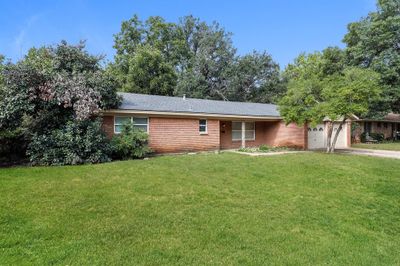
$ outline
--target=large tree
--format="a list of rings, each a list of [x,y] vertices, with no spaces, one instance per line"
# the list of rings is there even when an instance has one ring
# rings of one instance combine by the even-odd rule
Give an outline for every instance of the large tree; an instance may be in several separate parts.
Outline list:
[[[306,55],[302,54],[296,59],[294,64],[289,65],[285,73],[289,78],[287,94],[283,97],[279,103],[279,110],[285,121],[288,123],[294,122],[300,125],[307,123],[314,125],[322,122],[326,119],[330,120],[328,129],[327,152],[333,152],[335,148],[336,142],[341,130],[347,119],[353,115],[362,115],[367,113],[371,102],[379,98],[381,90],[379,85],[380,77],[377,73],[371,70],[352,67],[346,67],[337,60],[337,64],[327,63],[338,57],[332,57],[332,52],[338,53],[339,50],[330,48],[322,53],[317,53]],[[339,127],[332,139],[333,128],[332,123],[339,121]]]
[[[228,91],[229,69],[232,65],[234,61],[236,50],[232,45],[231,34],[227,32],[216,23],[210,25],[188,16],[181,21],[181,27],[185,29],[185,37],[187,50],[189,55],[184,61],[180,72],[176,94],[186,94],[190,96],[202,98],[210,98],[228,100]]]
[[[51,129],[52,125],[56,125],[70,119],[84,120],[97,113],[100,109],[116,107],[119,101],[113,80],[101,67],[101,58],[90,55],[84,50],[84,43],[74,46],[64,42],[54,47],[31,48],[24,59],[15,64],[7,64],[3,72],[5,81],[4,96],[0,102],[0,129],[8,129],[18,127],[28,117],[36,123],[43,120],[44,126],[38,128]],[[52,120],[50,124],[48,119]]]
[[[4,59],[5,59],[3,55],[0,54],[0,89],[2,84],[3,84],[3,75],[4,63]]]
[[[120,88],[125,91],[155,94],[170,95],[172,87],[174,96],[185,94],[191,97],[246,101],[253,101],[270,102],[276,99],[283,87],[279,78],[279,67],[267,53],[255,53],[243,56],[236,56],[236,49],[232,46],[231,34],[216,23],[208,24],[192,16],[182,17],[178,23],[170,23],[159,17],[151,17],[144,22],[135,16],[129,20],[122,22],[121,31],[115,35],[115,48],[117,52],[115,58],[115,62],[110,65],[109,69],[118,79]],[[144,47],[151,59],[147,60],[142,60],[140,73],[138,73],[138,59],[143,58]],[[163,84],[162,89],[158,90],[150,88],[150,84]]]
[[[54,130],[60,130],[65,133],[64,128],[68,123],[77,123],[82,139],[89,136],[96,138],[93,129],[100,130],[98,125],[91,124],[91,117],[103,109],[113,108],[118,106],[120,100],[116,92],[115,83],[110,75],[102,69],[101,57],[91,55],[86,52],[83,43],[73,46],[63,42],[56,46],[36,48],[31,48],[25,58],[16,64],[8,63],[3,69],[4,84],[0,101],[0,132],[6,133],[17,132],[24,135],[25,140],[30,144],[33,138],[47,140]],[[89,137],[84,145],[89,144]],[[97,158],[105,158],[100,156]]]
[[[128,92],[134,92],[147,94],[168,95],[172,95],[175,89],[177,81],[177,77],[175,69],[182,56],[183,39],[178,30],[176,24],[168,23],[161,17],[151,17],[143,23],[135,14],[131,19],[122,22],[120,32],[114,35],[115,42],[114,47],[116,51],[115,59],[113,63],[109,65],[108,70],[112,75],[116,77],[120,90]]]
[[[126,68],[126,73],[122,75],[115,70],[112,72],[117,73],[117,76],[121,82],[122,88],[123,91],[157,95],[173,95],[177,81],[177,76],[173,67],[166,60],[160,51],[148,45],[138,47],[136,51],[133,55],[127,56],[128,60]]]
[[[344,41],[347,45],[347,52],[350,64],[354,66],[365,68],[369,68],[381,74],[382,78],[381,84],[384,89],[384,96],[380,102],[373,105],[373,110],[375,115],[383,114],[389,111],[400,112],[400,2],[397,0],[378,0],[377,11],[369,13],[366,17],[357,22],[348,24],[348,32],[344,38]]]

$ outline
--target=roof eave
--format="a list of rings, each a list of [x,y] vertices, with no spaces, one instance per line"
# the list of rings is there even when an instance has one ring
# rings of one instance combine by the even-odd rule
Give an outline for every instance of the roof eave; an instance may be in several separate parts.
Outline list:
[[[362,122],[377,122],[392,123],[400,123],[400,120],[393,120],[377,119],[360,119],[357,121]]]
[[[199,117],[210,118],[233,119],[240,119],[263,120],[268,120],[275,121],[282,120],[282,117],[278,116],[266,116],[262,115],[258,116],[250,115],[246,115],[224,114],[202,113],[186,112],[181,112],[159,111],[140,110],[126,109],[111,109],[109,110],[101,111],[100,114],[104,116],[107,115],[123,114],[124,115],[132,114],[145,115],[155,116],[176,117]]]

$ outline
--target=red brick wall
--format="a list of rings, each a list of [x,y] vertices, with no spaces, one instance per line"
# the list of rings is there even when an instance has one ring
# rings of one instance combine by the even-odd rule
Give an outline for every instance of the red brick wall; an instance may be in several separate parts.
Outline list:
[[[308,134],[306,125],[300,127],[293,123],[286,126],[282,120],[274,125],[276,125],[272,131],[267,131],[267,138],[273,139],[273,146],[282,146],[295,147],[305,149],[307,148],[307,140]]]
[[[371,124],[371,133],[383,133],[385,138],[391,138],[393,135],[393,131],[396,131],[396,124],[390,123],[392,122],[387,122],[387,128],[384,127],[384,122],[380,122],[381,126],[379,128],[378,126],[378,122],[372,121],[374,122],[370,122]],[[364,131],[364,124],[367,122],[353,122],[359,125],[353,133],[352,140],[353,142],[357,143],[361,141],[361,135]]]
[[[207,120],[207,134],[199,134],[199,119],[175,118],[149,117],[149,145],[154,151],[159,153],[168,152],[181,152],[190,151],[213,150],[219,150],[219,141],[220,137],[219,132],[219,120]],[[107,136],[111,138],[114,134],[114,116],[103,116],[103,122],[102,127]]]
[[[160,153],[211,150],[239,148],[242,141],[232,141],[231,130],[232,125],[231,121],[208,120],[208,134],[204,135],[199,135],[198,123],[198,119],[186,118],[149,117],[149,145],[154,151]],[[246,141],[246,146],[251,147],[260,146],[262,143],[270,146],[294,146],[303,148],[307,148],[307,132],[305,128],[296,126],[294,123],[287,126],[282,122],[275,121],[273,122],[256,122],[256,139],[253,141]],[[114,116],[103,116],[103,123],[102,127],[108,137],[112,137],[114,133]]]
[[[112,116],[104,116],[102,117],[103,121],[102,124],[102,128],[106,134],[107,136],[107,137],[111,138],[114,134],[114,117]]]
[[[347,127],[347,147],[351,147],[351,141],[352,143],[351,136],[352,127],[352,123],[351,121],[347,121],[346,123]]]
[[[266,136],[266,132],[270,130],[274,127],[274,124],[279,122],[256,122],[255,127],[256,132],[255,133],[255,140],[246,140],[246,147],[255,147],[264,144],[272,146],[274,141]],[[221,149],[229,149],[240,148],[241,144],[241,140],[236,141],[232,141],[232,121],[221,121]]]
[[[220,137],[219,130],[219,120],[207,120],[207,128],[208,133],[203,135],[199,134],[199,119],[175,118],[165,118],[151,117],[149,120],[150,125],[149,130],[149,142],[150,146],[154,151],[159,153],[168,152],[181,152],[190,151],[213,150],[218,150]]]
[[[246,147],[254,147],[259,146],[263,144],[270,146],[286,146],[303,148],[303,149],[307,148],[307,132],[305,127],[298,127],[297,125],[293,124],[286,126],[285,123],[280,121],[266,122],[256,122],[255,127],[256,132],[255,135],[255,140],[251,141],[246,141]],[[232,137],[231,132],[232,125],[231,121],[221,121],[221,149],[226,149],[239,148],[241,145],[241,141],[232,141]]]
[[[364,129],[364,123],[362,122],[353,122],[351,123],[355,125],[354,128],[355,128],[353,132],[351,132],[351,142],[354,143],[360,143],[361,141],[361,134],[363,133]]]
[[[387,122],[386,124],[387,126],[385,129],[384,124],[386,123],[382,122],[380,123],[380,127],[378,127],[378,122],[372,122],[371,128],[371,132],[376,133],[383,133],[385,138],[391,138],[393,134],[392,133],[393,129],[392,128],[392,123]]]

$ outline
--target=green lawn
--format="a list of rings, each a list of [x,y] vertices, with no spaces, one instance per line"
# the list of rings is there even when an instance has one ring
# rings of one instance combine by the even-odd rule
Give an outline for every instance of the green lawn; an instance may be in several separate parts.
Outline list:
[[[383,150],[387,150],[400,151],[400,142],[386,142],[388,143],[383,143],[369,144],[365,143],[353,144],[352,147],[357,148],[370,149]]]
[[[104,265],[158,265],[162,264],[197,265],[215,264],[230,265],[263,265],[267,264],[312,265],[330,264],[343,265],[400,265],[400,165],[396,160],[347,155],[331,155],[312,153],[259,157],[225,153],[159,157],[144,161],[130,161],[72,167],[26,168],[0,169],[0,265],[21,264]]]

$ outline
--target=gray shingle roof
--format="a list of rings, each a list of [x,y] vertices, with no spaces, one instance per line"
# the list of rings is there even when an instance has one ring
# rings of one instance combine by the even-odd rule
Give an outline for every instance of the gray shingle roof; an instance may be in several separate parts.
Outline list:
[[[127,110],[156,111],[163,112],[173,112],[196,113],[227,115],[250,116],[261,116],[278,117],[280,116],[276,105],[270,104],[253,103],[210,100],[189,98],[162,96],[140,94],[128,93],[119,93],[123,98],[122,104],[118,109]]]

